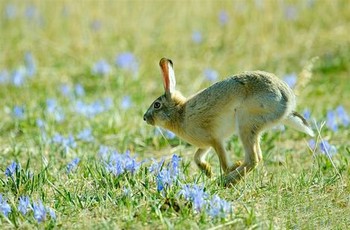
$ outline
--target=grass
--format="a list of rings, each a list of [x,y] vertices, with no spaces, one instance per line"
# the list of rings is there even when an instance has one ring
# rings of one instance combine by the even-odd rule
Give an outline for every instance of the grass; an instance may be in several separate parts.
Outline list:
[[[203,1],[131,1],[1,1],[0,72],[0,195],[0,226],[4,229],[16,228],[135,229],[182,229],[257,228],[268,229],[345,229],[350,225],[349,168],[350,153],[348,125],[332,113],[340,105],[349,113],[350,84],[349,80],[350,46],[348,35],[350,7],[346,0],[332,1],[223,1],[217,2]],[[308,108],[311,112],[311,121],[315,120],[320,130],[315,149],[309,147],[309,138],[292,130],[271,130],[262,137],[263,163],[245,181],[231,188],[224,188],[215,183],[220,174],[217,157],[212,153],[209,160],[214,167],[215,179],[205,179],[192,161],[195,148],[163,131],[163,135],[143,122],[142,116],[151,101],[163,92],[157,63],[164,55],[174,61],[178,87],[187,96],[213,83],[204,76],[208,69],[219,80],[244,70],[259,69],[273,72],[282,78],[288,74],[297,77],[298,109],[301,113]],[[205,207],[197,211],[196,201],[181,194],[185,185],[204,186],[196,192],[206,193]],[[223,201],[228,201],[233,212],[227,211],[220,217],[211,217],[209,210],[215,202],[209,202],[217,195]],[[126,162],[137,162],[134,174],[129,171],[118,174],[109,170],[117,168],[108,156],[118,156]],[[29,208],[24,216],[19,209],[19,198],[28,195],[31,204],[42,202],[47,215],[41,219],[37,208]],[[169,183],[160,192],[157,182],[166,180],[159,175],[171,169],[172,154],[182,157]],[[226,144],[234,160],[240,159],[244,156],[238,139],[234,137]],[[314,57],[319,57],[313,64],[311,80],[302,86],[302,71]],[[165,160],[158,172],[150,172],[152,159]],[[21,166],[9,171],[12,161]],[[326,149],[319,143],[330,143]],[[101,150],[101,146],[108,146],[109,150]],[[123,155],[130,150],[130,158]],[[12,210],[5,216],[5,208]],[[325,149],[333,155],[328,158]],[[69,163],[73,169],[67,172]],[[52,209],[56,217],[49,215]]]

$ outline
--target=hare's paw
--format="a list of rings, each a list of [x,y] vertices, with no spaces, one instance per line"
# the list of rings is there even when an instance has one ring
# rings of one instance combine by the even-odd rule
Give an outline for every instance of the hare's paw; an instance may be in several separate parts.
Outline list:
[[[225,174],[229,174],[230,172],[235,171],[238,167],[242,165],[244,163],[242,161],[238,161],[236,162],[226,170]]]
[[[224,176],[223,181],[223,186],[227,187],[232,186],[238,183],[244,176],[244,173],[243,175],[237,170],[235,170],[228,173],[228,174]]]
[[[210,164],[206,162],[202,162],[199,166],[199,167],[204,174],[208,177],[211,178],[213,174],[212,171],[211,166]]]

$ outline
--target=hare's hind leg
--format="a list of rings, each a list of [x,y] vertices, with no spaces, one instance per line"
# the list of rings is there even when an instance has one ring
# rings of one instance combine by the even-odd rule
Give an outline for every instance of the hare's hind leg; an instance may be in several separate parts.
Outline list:
[[[196,152],[194,158],[195,162],[197,165],[205,174],[207,176],[210,178],[212,175],[211,165],[207,162],[206,162],[205,158],[209,150],[209,148],[203,149],[204,148],[199,148]]]
[[[259,141],[259,135],[260,131],[255,125],[245,124],[239,124],[239,135],[245,151],[245,158],[243,163],[239,163],[230,168],[231,171],[226,175],[225,180],[225,185],[231,184],[235,184],[258,165],[258,163],[262,160],[262,156]]]

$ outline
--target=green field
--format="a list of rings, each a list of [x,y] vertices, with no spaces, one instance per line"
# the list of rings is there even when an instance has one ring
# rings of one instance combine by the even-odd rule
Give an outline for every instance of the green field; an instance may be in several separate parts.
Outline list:
[[[263,1],[181,1],[69,1],[14,1],[0,0],[0,229],[64,228],[68,229],[347,229],[350,224],[350,133],[349,129],[350,105],[350,5],[347,0]],[[221,187],[217,182],[221,174],[218,160],[213,150],[208,157],[213,166],[215,176],[209,179],[202,174],[193,161],[195,148],[167,132],[148,125],[143,121],[143,115],[152,101],[164,92],[158,62],[163,56],[172,59],[177,77],[177,87],[184,95],[188,96],[222,79],[247,70],[262,70],[274,73],[291,84],[297,95],[297,110],[306,116],[318,135],[313,139],[292,129],[278,127],[263,135],[261,144],[264,160],[245,180],[230,188]],[[239,140],[234,136],[226,142],[233,161],[242,159],[244,154]]]

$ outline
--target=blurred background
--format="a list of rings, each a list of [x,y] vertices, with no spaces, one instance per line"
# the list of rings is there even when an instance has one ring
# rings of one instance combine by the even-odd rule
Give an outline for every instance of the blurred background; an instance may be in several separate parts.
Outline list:
[[[173,60],[177,77],[178,88],[187,96],[221,79],[246,70],[264,70],[273,73],[286,80],[293,88],[298,81],[301,73],[305,67],[312,75],[311,79],[298,90],[298,105],[301,112],[306,109],[311,110],[314,117],[321,119],[326,117],[327,110],[335,109],[339,105],[349,108],[350,87],[349,78],[350,42],[349,32],[350,24],[350,6],[346,0],[328,1],[307,0],[303,1],[267,1],[262,0],[248,1],[235,0],[230,1],[48,1],[0,1],[1,18],[0,23],[0,91],[3,122],[11,119],[12,109],[16,105],[24,107],[27,112],[26,116],[35,122],[53,103],[50,99],[64,107],[74,107],[64,114],[54,114],[53,122],[61,119],[64,125],[54,127],[58,130],[73,129],[77,126],[82,127],[90,122],[98,124],[97,129],[111,136],[105,140],[116,139],[126,144],[126,131],[131,136],[129,140],[145,145],[142,135],[149,135],[151,129],[142,122],[142,115],[154,98],[163,92],[158,63],[161,57],[167,57]],[[108,107],[111,113],[87,121],[81,120],[81,113],[95,114],[93,104],[96,100],[103,104],[99,109],[103,111],[103,106]],[[66,95],[71,91],[76,95],[74,100]],[[85,110],[75,116],[72,110]],[[3,125],[3,130],[10,130],[11,126]],[[84,95],[84,100],[77,101],[80,95]]]

